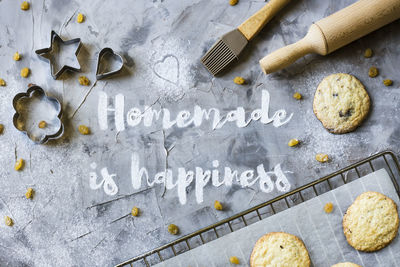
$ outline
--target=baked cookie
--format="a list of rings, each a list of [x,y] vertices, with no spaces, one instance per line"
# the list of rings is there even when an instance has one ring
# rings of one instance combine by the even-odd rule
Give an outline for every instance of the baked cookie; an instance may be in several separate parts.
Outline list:
[[[363,85],[357,78],[351,75],[342,73],[337,73],[325,77],[319,85],[314,96],[313,106],[313,110],[316,116],[327,130],[332,133],[339,134],[351,132],[356,129],[366,117],[370,108],[370,98]]]
[[[253,249],[250,260],[250,267],[260,267],[275,266],[273,267],[285,266],[310,267],[310,260],[307,249],[301,240],[297,236],[282,232],[271,232],[261,237],[256,243]]]
[[[330,266],[333,267],[363,267],[361,266],[360,265],[349,262],[344,262],[342,263],[338,263],[334,265]]]
[[[380,250],[386,246],[396,237],[399,226],[399,216],[397,211],[397,207],[394,201],[388,197],[378,192],[365,192],[357,197],[353,204],[348,208],[346,213],[343,218],[343,230],[348,243],[357,250],[369,252]]]

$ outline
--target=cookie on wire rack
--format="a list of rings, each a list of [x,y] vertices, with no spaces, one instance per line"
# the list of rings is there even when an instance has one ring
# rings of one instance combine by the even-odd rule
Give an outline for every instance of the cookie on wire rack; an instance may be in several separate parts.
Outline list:
[[[308,252],[303,242],[297,236],[282,232],[271,232],[261,237],[256,243],[253,249],[250,260],[250,266],[252,267],[283,266],[310,267],[310,260]]]
[[[359,265],[354,263],[348,262],[341,262],[343,263],[338,263],[331,266],[332,267],[363,267]]]
[[[396,204],[392,199],[380,193],[368,191],[359,195],[347,211],[343,218],[343,230],[348,243],[357,250],[367,252],[371,252],[379,250],[387,246],[397,235],[399,226],[399,217]]]

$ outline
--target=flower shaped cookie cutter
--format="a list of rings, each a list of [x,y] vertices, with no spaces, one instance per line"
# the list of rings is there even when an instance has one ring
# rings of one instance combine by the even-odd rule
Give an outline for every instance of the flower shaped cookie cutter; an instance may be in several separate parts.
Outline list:
[[[56,139],[62,136],[64,132],[64,127],[61,120],[62,112],[62,107],[59,101],[55,98],[47,96],[43,89],[36,85],[30,85],[27,92],[17,94],[13,100],[13,106],[16,112],[13,117],[13,123],[16,129],[24,133],[34,142],[38,144],[43,144],[52,139]]]

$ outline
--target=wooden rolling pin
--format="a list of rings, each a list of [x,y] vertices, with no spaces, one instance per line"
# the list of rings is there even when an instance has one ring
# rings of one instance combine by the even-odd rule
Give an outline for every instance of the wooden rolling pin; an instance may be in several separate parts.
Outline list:
[[[297,42],[277,50],[260,60],[260,65],[264,73],[268,74],[287,67],[298,59],[310,53],[316,53],[322,55],[326,55],[381,27],[392,22],[400,17],[400,0],[359,0],[359,1],[319,21],[311,25],[305,37]]]

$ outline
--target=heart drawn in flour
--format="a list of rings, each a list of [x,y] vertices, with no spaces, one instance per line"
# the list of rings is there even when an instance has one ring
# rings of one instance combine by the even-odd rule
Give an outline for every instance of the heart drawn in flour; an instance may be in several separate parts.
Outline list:
[[[176,85],[178,84],[179,76],[179,62],[175,55],[167,55],[161,60],[156,62],[153,68],[154,73],[160,78]]]

